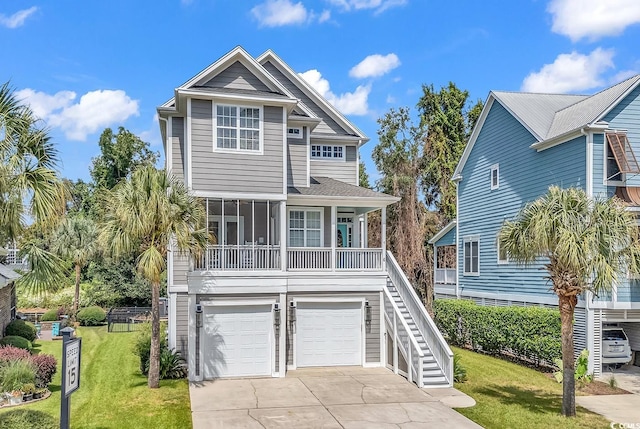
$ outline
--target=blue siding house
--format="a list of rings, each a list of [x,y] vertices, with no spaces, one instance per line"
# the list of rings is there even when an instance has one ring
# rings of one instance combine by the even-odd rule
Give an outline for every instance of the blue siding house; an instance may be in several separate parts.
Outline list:
[[[443,263],[443,258],[435,258],[435,289],[437,298],[452,297],[471,299],[483,305],[524,305],[557,306],[557,299],[546,276],[542,260],[538,265],[523,266],[509,261],[507,255],[500,251],[497,235],[504,221],[513,218],[524,205],[544,194],[551,185],[582,188],[590,195],[617,196],[627,204],[630,211],[640,211],[640,74],[593,95],[544,94],[492,91],[454,174],[453,180],[457,185],[458,218],[430,240],[439,256],[443,249],[456,249],[456,263]],[[640,283],[636,279],[624,277],[607,296],[583,296],[576,309],[575,332],[576,349],[589,348],[592,358],[590,363],[595,374],[601,373],[601,332],[603,323],[619,323],[629,334],[632,349],[640,351]]]

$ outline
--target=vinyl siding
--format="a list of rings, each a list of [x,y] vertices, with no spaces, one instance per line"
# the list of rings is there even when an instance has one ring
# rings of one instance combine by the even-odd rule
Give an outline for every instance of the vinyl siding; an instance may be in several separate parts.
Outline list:
[[[583,136],[539,153],[529,147],[536,139],[496,101],[492,106],[462,173],[463,178],[459,185],[458,242],[458,279],[461,290],[471,290],[484,292],[552,295],[541,263],[525,267],[511,263],[497,265],[496,238],[503,221],[514,217],[527,201],[531,201],[545,193],[552,184],[564,187],[576,186],[584,188],[586,173],[586,140]],[[471,235],[479,235],[479,276],[464,276],[463,239]],[[490,167],[499,163],[499,189],[490,190]]]
[[[181,254],[177,251],[171,252],[171,256],[173,259],[173,278],[170,284],[175,285],[187,285],[187,276],[189,269],[189,256],[186,254]]]
[[[171,117],[172,125],[171,146],[172,154],[172,164],[171,169],[173,174],[180,179],[184,179],[184,118],[178,117]]]
[[[238,60],[203,85],[208,87],[225,88],[247,90],[270,91],[270,89],[242,64]]]
[[[456,228],[455,226],[437,241],[436,246],[440,246],[455,245],[456,243]]]
[[[610,111],[603,119],[605,121],[609,123],[609,129],[615,129],[626,130],[628,138],[638,161],[640,162],[640,86],[637,87]],[[640,186],[640,175],[635,175],[627,174],[627,186]]]
[[[357,147],[352,145],[345,146],[345,161],[332,161],[315,159],[311,159],[310,164],[310,174],[313,178],[315,176],[322,177],[329,177],[349,184],[358,185],[357,175],[358,167],[356,160],[357,160]],[[312,140],[311,144],[324,144],[321,142],[315,142]]]
[[[282,193],[283,181],[283,115],[281,107],[267,106],[263,108],[264,124],[263,122],[264,144],[263,154],[231,153],[214,152],[212,105],[212,101],[193,99],[192,104],[192,163],[193,173],[192,186],[194,190],[207,191],[259,193]]]
[[[308,127],[303,127],[303,139],[291,138],[287,138],[287,180],[288,186],[307,186],[308,178],[308,172],[307,168],[309,159],[307,140]]]
[[[344,135],[348,134],[340,125],[308,96],[282,73],[271,63],[271,62],[267,62],[263,65],[272,76],[277,80],[295,97],[301,100],[307,108],[313,112],[317,117],[323,119],[314,130],[315,133],[326,134],[333,134]]]
[[[186,293],[178,293],[176,296],[176,348],[186,360],[188,356],[188,327],[189,319],[188,296]]]

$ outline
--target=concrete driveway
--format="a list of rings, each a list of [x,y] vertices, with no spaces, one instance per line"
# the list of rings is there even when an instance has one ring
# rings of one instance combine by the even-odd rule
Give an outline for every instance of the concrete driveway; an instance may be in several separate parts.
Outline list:
[[[285,378],[238,379],[209,381],[201,383],[191,383],[190,390],[193,425],[194,429],[233,428],[369,428],[401,428],[405,429],[431,427],[478,428],[482,427],[469,420],[442,403],[438,399],[384,368],[333,367],[305,369],[288,372]]]
[[[598,381],[608,382],[611,376],[615,377],[618,387],[632,393],[631,395],[614,395],[580,396],[576,397],[577,404],[603,416],[612,422],[617,423],[640,423],[640,367],[629,365],[625,365],[620,368],[604,370]]]

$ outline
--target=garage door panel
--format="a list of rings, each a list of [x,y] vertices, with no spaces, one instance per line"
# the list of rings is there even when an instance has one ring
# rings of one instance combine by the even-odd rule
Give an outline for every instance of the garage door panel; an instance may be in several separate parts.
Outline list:
[[[267,375],[271,375],[272,335],[271,331],[272,321],[271,305],[263,306],[232,306],[206,307],[203,320],[204,334],[204,378]]]
[[[361,365],[361,338],[362,311],[360,302],[350,303],[298,303],[297,315],[296,348],[296,361],[298,367],[313,366],[354,365]]]

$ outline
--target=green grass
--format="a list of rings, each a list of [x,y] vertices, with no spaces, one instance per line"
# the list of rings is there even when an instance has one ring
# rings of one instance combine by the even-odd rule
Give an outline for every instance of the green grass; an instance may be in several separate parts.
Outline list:
[[[160,382],[160,388],[151,390],[147,386],[147,379],[139,373],[138,359],[132,352],[132,342],[136,333],[107,333],[106,327],[80,327],[76,334],[82,337],[82,353],[81,386],[71,397],[71,427],[75,429],[86,428],[168,428],[192,428],[188,384],[186,380],[164,380]],[[58,371],[50,386],[53,395],[46,400],[19,408],[44,411],[58,418],[60,410],[61,360],[61,341],[37,341],[36,349],[40,353],[53,354],[59,360]]]
[[[499,429],[520,428],[536,429],[561,428],[565,429],[580,428],[609,428],[611,424],[603,417],[578,406],[576,418],[566,418],[561,415],[562,386],[543,373],[506,361],[466,350],[454,349],[461,357],[461,363],[467,370],[469,380],[464,383],[456,383],[455,387],[475,399],[478,404],[474,407],[455,410],[488,429]]]

